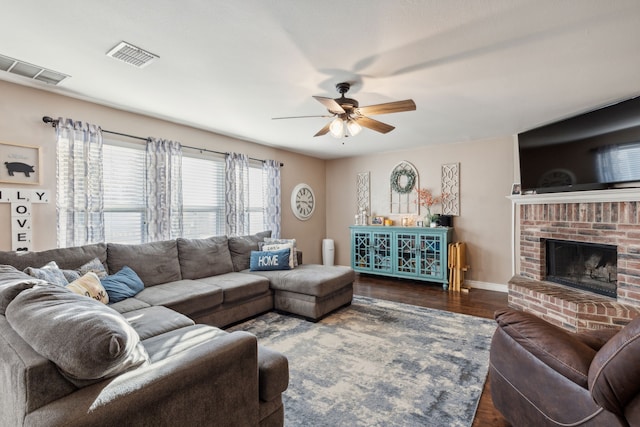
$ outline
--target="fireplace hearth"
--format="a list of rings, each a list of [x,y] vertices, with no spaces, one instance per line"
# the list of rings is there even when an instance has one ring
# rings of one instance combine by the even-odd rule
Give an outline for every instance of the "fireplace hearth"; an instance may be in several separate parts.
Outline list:
[[[515,196],[512,200],[517,206],[517,229],[519,233],[519,243],[515,250],[519,261],[515,274],[509,282],[509,306],[533,313],[558,326],[577,332],[593,329],[608,328],[618,328],[640,315],[640,200],[640,189],[622,189],[615,192],[578,192],[574,194]],[[557,256],[564,257],[566,251],[579,261],[569,262],[569,266],[558,269]],[[571,252],[578,250],[565,245],[570,241],[585,245],[577,255]],[[549,248],[546,243],[553,240],[561,242],[561,247]],[[587,284],[587,288],[580,289],[565,281]],[[548,271],[548,264],[556,262],[556,272]],[[556,260],[549,260],[548,253],[556,253]],[[608,252],[606,248],[615,248],[615,253]],[[628,198],[634,201],[621,200],[617,198]]]
[[[617,246],[571,241],[548,239],[544,242],[546,246],[546,280],[556,283],[610,297],[615,299],[617,295]]]

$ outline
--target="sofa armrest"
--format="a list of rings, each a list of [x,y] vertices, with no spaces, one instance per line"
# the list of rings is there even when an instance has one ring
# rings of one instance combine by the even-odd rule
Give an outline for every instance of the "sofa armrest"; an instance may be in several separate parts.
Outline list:
[[[624,415],[624,409],[640,392],[640,318],[636,318],[627,325],[608,341],[596,354],[589,370],[589,386],[593,398],[599,405],[612,412],[620,415]]]
[[[87,387],[42,407],[26,416],[25,425],[34,426],[98,426],[117,425],[138,426],[205,425],[213,423],[218,426],[258,425],[259,419],[257,341],[254,335],[239,331],[202,343],[183,352],[94,385]]]
[[[289,378],[288,359],[280,353],[263,346],[259,345],[258,350],[259,378],[259,391],[260,399],[267,402],[277,398],[288,388]]]
[[[529,313],[510,309],[495,312],[495,318],[500,328],[511,337],[531,354],[554,370],[582,387],[587,388],[589,367],[596,353],[593,349],[575,337],[575,335],[551,324]]]

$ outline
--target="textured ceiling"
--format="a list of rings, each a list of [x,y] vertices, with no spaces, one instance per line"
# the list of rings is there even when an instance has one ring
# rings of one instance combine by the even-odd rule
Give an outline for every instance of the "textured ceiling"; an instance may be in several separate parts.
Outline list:
[[[220,133],[321,158],[334,158],[508,135],[640,94],[640,0],[352,0],[348,1],[250,0],[235,1],[189,0],[81,0],[53,3],[42,0],[4,2],[2,9],[3,23],[0,27],[0,54],[71,75],[60,86],[50,86],[0,71],[0,78]],[[352,138],[312,137],[329,120],[323,117],[272,121],[272,117],[323,114],[327,112],[311,95],[336,97],[335,84],[346,80],[354,84],[348,95],[367,105],[413,98],[418,110],[374,117],[397,128],[384,136],[367,129]],[[159,55],[159,59],[141,70],[108,57],[105,53],[123,40]],[[64,111],[51,111],[50,115],[65,115]]]

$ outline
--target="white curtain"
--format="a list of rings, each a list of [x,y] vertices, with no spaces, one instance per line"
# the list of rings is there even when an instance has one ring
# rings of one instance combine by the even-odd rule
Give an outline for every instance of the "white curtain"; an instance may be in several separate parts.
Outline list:
[[[265,160],[263,163],[263,176],[265,197],[264,212],[264,230],[272,230],[272,238],[280,238],[281,228],[281,190],[280,163],[273,160]]]
[[[225,158],[225,222],[226,234],[229,236],[237,236],[249,234],[249,226],[246,215],[246,209],[248,206],[248,174],[249,168],[247,155],[236,153],[228,153]]]
[[[82,245],[104,241],[103,187],[102,150],[103,144],[102,131],[99,126],[69,119],[59,118],[56,128],[57,146],[56,172],[57,176],[57,204],[58,228],[57,233],[58,247],[66,247]]]
[[[174,239],[182,236],[183,227],[182,208],[182,148],[179,142],[149,138],[146,145],[146,204],[147,238],[148,242]]]

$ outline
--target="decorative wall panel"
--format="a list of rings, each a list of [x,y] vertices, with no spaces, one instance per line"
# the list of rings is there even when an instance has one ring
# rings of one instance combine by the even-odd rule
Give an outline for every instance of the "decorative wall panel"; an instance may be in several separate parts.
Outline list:
[[[446,194],[449,196],[442,202],[442,213],[445,215],[452,215],[456,216],[460,215],[459,173],[460,165],[459,163],[443,164],[441,170],[441,190],[442,194]]]

